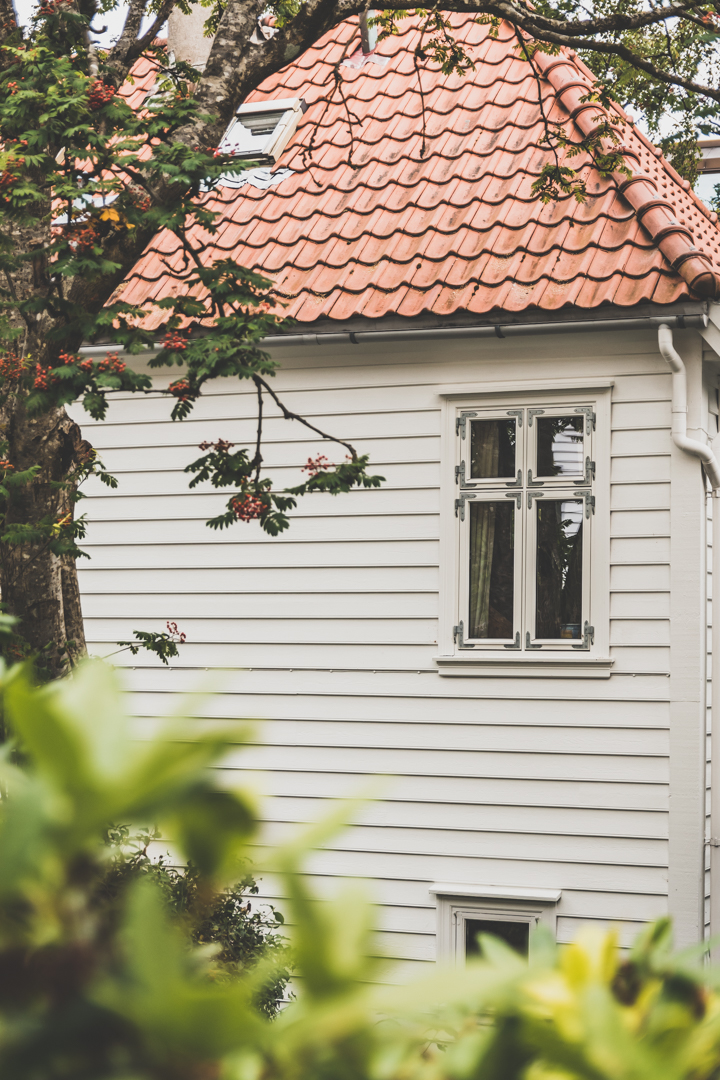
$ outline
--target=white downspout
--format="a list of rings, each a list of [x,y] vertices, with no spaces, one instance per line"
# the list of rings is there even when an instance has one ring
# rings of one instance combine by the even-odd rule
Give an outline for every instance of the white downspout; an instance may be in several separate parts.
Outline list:
[[[711,669],[711,796],[710,819],[710,934],[712,939],[720,935],[720,736],[720,683],[720,465],[711,447],[687,437],[687,379],[684,363],[674,348],[672,330],[663,323],[658,330],[659,351],[672,370],[672,439],[677,447],[699,458],[703,465],[712,488],[713,508],[712,523],[712,620],[711,643],[712,656]],[[720,948],[713,949],[713,960],[720,959]]]
[[[661,324],[658,330],[659,351],[672,370],[672,439],[677,447],[699,458],[710,481],[714,497],[720,486],[720,465],[712,449],[707,445],[687,437],[687,379],[685,366],[681,358],[674,348],[672,330],[665,324]]]

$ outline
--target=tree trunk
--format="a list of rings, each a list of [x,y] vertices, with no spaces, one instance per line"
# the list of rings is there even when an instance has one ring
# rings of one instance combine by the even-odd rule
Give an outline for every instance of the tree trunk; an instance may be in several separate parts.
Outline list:
[[[86,650],[76,566],[73,556],[55,554],[51,549],[52,540],[42,539],[23,542],[0,542],[0,586],[5,609],[21,619],[19,631],[34,653],[41,653],[41,665],[51,677],[58,677]],[[0,412],[0,431],[7,448],[7,457],[16,473],[37,464],[41,470],[30,483],[11,489],[5,516],[5,528],[60,522],[73,509],[73,476],[79,465],[88,460],[93,448],[82,439],[80,429],[61,408],[36,417],[27,417],[22,395],[12,395]]]

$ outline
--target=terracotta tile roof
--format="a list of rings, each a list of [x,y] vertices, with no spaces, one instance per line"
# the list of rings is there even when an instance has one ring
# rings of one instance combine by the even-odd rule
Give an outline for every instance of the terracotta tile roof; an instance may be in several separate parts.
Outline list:
[[[292,175],[271,188],[224,189],[213,201],[223,210],[223,221],[208,250],[269,275],[287,304],[286,312],[302,323],[396,314],[408,317],[538,309],[552,312],[571,304],[586,310],[609,304],[629,307],[645,301],[666,304],[685,299],[720,295],[720,233],[716,218],[641,133],[628,124],[623,135],[634,177],[624,182],[602,180],[590,162],[577,157],[587,181],[588,199],[582,205],[569,198],[543,206],[530,191],[550,152],[539,143],[544,131],[538,100],[538,82],[527,63],[518,58],[512,29],[502,24],[497,40],[470,17],[452,16],[453,25],[475,61],[477,69],[464,77],[447,77],[423,68],[421,75],[426,114],[426,150],[423,154],[421,97],[412,55],[419,33],[414,19],[404,20],[401,34],[382,43],[376,52],[390,58],[386,66],[340,67],[345,103],[334,81],[335,66],[360,43],[357,22],[345,22],[291,65],[262,84],[249,101],[299,96],[309,107],[277,166],[292,169]],[[579,102],[593,76],[572,53],[540,57],[543,108],[550,121],[573,121],[580,135],[595,123],[599,107]],[[175,239],[159,236],[122,287],[124,300],[146,302],[168,291],[167,266],[180,266]],[[150,325],[160,326],[164,317],[160,311],[150,317]],[[351,135],[347,112],[355,118]]]

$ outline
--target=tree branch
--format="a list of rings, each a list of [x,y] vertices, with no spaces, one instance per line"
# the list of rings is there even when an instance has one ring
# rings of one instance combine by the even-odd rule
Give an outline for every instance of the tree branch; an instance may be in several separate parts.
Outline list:
[[[131,50],[136,43],[147,5],[148,0],[129,0],[128,10],[120,37],[110,52],[108,59],[110,64],[120,78],[123,80],[132,62],[128,59]]]
[[[333,436],[323,431],[311,423],[302,416],[293,412],[286,407],[272,388],[262,377],[256,375],[252,377],[256,384],[266,390],[274,401],[283,414],[284,419],[289,420],[296,420],[305,426],[318,434],[323,438],[345,447],[349,451],[353,461],[357,461],[357,452],[351,444],[339,438]]]

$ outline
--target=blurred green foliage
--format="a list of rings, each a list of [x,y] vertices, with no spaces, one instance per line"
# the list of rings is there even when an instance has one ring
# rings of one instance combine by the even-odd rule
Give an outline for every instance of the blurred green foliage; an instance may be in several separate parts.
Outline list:
[[[373,955],[370,908],[352,891],[329,903],[314,899],[299,868],[307,852],[337,829],[339,819],[323,822],[267,859],[287,898],[297,997],[273,1019],[263,1001],[279,976],[275,957],[254,953],[252,964],[231,956],[223,899],[241,902],[247,846],[257,835],[257,814],[249,794],[220,787],[222,755],[248,737],[245,726],[174,722],[159,734],[131,730],[111,673],[101,664],[86,663],[70,678],[37,689],[21,667],[2,673],[2,692],[7,722],[17,741],[5,746],[0,771],[0,1076],[5,1080],[710,1080],[720,1076],[720,1003],[715,972],[702,965],[702,947],[673,956],[667,920],[649,926],[628,953],[619,952],[613,932],[585,931],[575,944],[559,948],[546,936],[534,936],[529,963],[491,937],[482,941],[484,959],[459,968],[434,968],[427,977],[407,986],[383,985],[383,962]],[[149,820],[170,837],[180,857],[193,863],[189,874],[178,874],[165,860],[153,869],[146,850],[156,832],[147,832],[129,860],[120,853],[133,841],[124,828],[108,834],[108,823],[123,820],[130,828]]]

